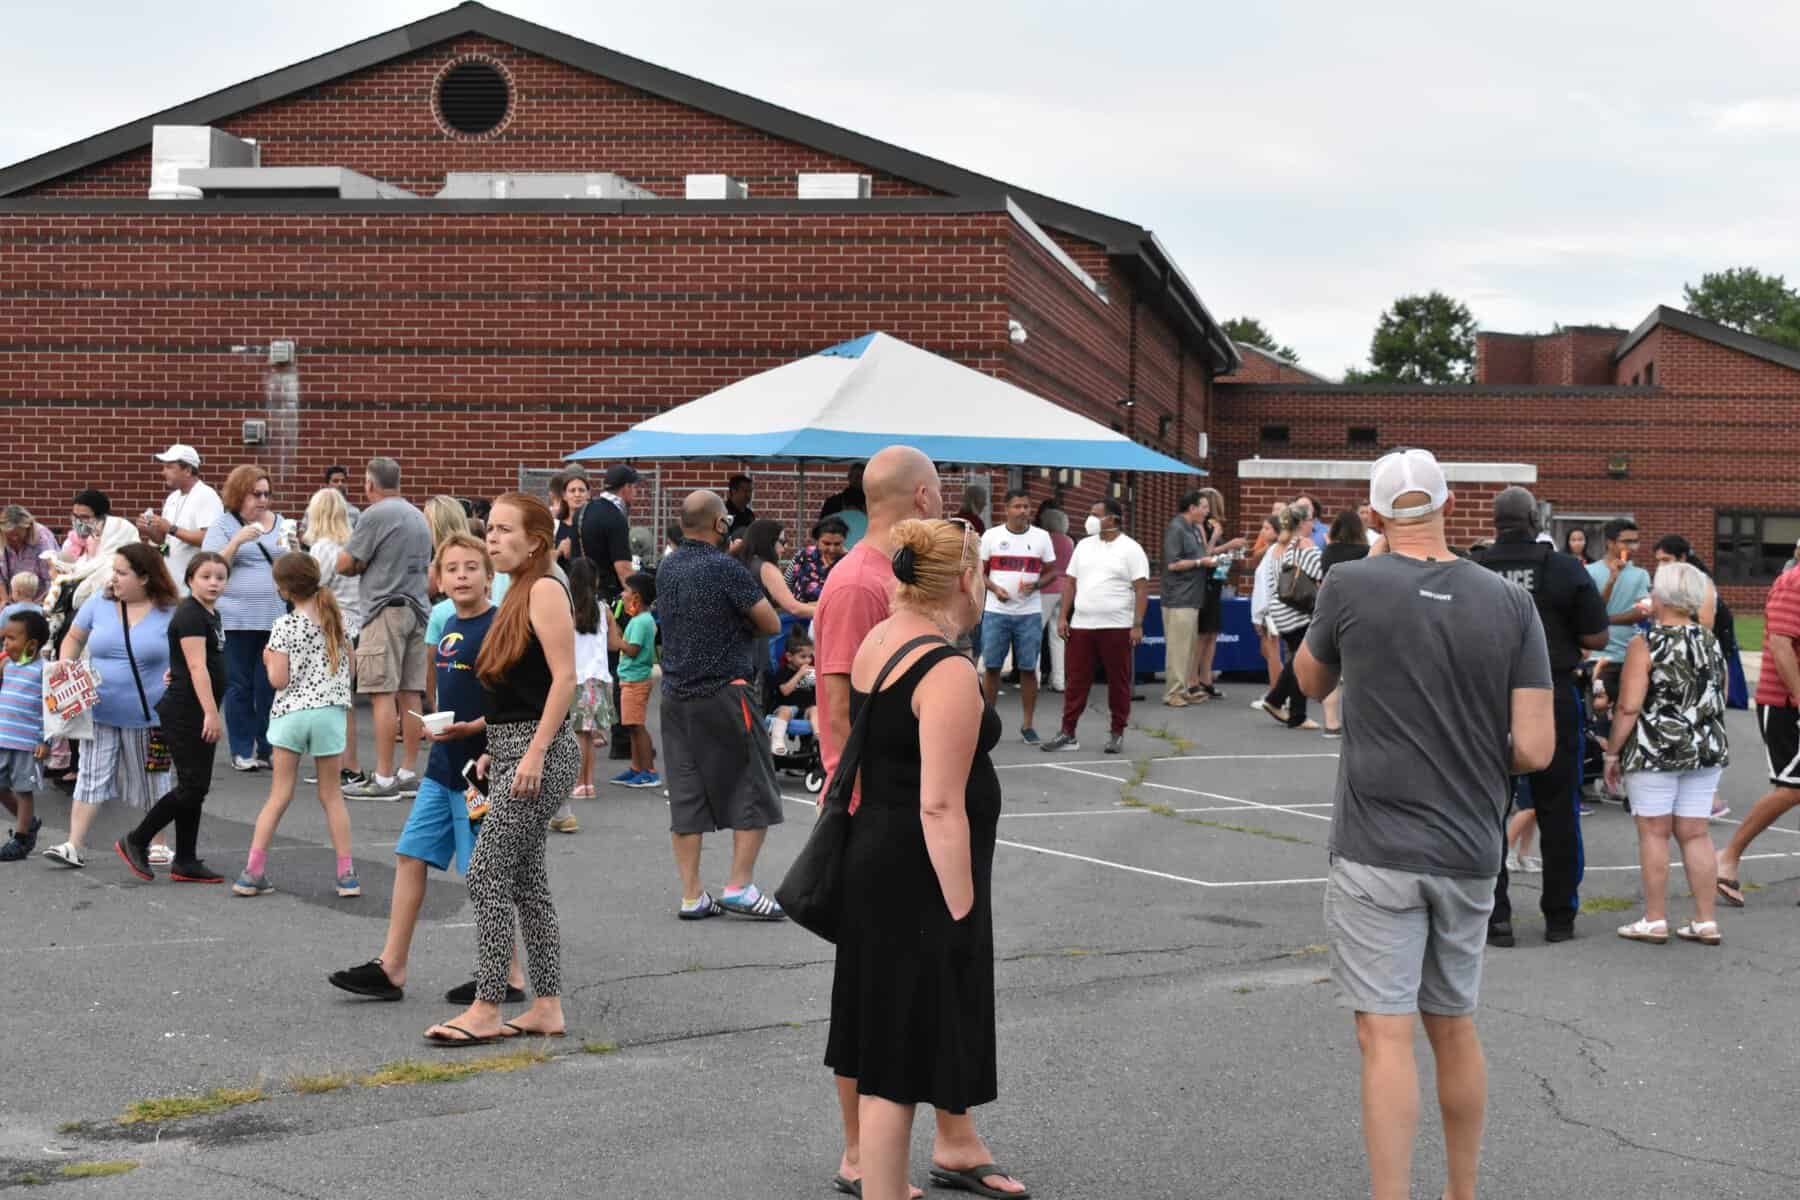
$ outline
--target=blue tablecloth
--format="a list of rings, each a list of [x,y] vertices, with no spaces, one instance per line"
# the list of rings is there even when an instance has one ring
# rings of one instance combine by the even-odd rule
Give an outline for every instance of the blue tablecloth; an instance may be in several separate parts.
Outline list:
[[[1228,595],[1222,599],[1222,627],[1214,657],[1214,671],[1218,674],[1247,673],[1267,682],[1267,669],[1261,653],[1260,641],[1250,621],[1250,604],[1247,598]],[[1165,640],[1162,621],[1160,596],[1151,596],[1147,607],[1144,638],[1137,650],[1134,666],[1139,677],[1143,678],[1162,673],[1165,661]]]

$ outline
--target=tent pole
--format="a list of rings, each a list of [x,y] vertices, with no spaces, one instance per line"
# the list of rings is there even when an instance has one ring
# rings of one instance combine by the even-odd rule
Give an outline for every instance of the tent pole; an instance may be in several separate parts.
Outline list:
[[[790,545],[804,549],[810,529],[805,520],[806,508],[804,490],[805,480],[803,460],[796,460],[796,522]]]

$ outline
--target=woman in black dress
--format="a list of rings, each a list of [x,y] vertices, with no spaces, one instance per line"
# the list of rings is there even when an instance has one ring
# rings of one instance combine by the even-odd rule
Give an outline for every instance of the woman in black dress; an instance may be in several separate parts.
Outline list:
[[[861,1137],[861,1195],[871,1200],[904,1200],[913,1106],[923,1103],[957,1115],[997,1097],[991,870],[1002,794],[988,755],[1001,734],[999,718],[983,701],[973,665],[952,643],[980,617],[983,599],[978,542],[961,522],[914,520],[895,526],[894,572],[899,584],[890,618],[870,630],[851,673],[851,715],[870,709],[860,773],[862,792],[851,826],[846,865],[845,911],[838,943],[826,1064],[840,1076],[857,1080]],[[972,1147],[934,1146],[933,1182],[989,1195],[1028,1195],[989,1156],[977,1137]]]

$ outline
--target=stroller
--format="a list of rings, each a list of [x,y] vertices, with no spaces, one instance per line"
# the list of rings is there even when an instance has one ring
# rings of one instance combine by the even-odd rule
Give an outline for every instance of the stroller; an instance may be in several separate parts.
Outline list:
[[[787,722],[788,748],[786,753],[773,753],[774,766],[778,772],[802,775],[804,789],[810,794],[816,795],[823,791],[825,774],[818,738],[810,723],[799,717]],[[788,634],[793,627],[804,624],[802,620],[783,613],[781,632],[769,639],[771,673],[778,672],[783,666]],[[765,731],[773,720],[772,714],[765,714]]]

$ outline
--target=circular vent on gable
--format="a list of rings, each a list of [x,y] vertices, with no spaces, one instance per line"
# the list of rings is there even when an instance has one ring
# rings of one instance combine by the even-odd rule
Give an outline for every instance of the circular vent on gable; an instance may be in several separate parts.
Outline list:
[[[509,79],[497,63],[483,58],[459,60],[446,68],[439,77],[434,95],[434,108],[441,124],[452,136],[481,137],[497,133],[506,123],[512,107],[512,87]]]

